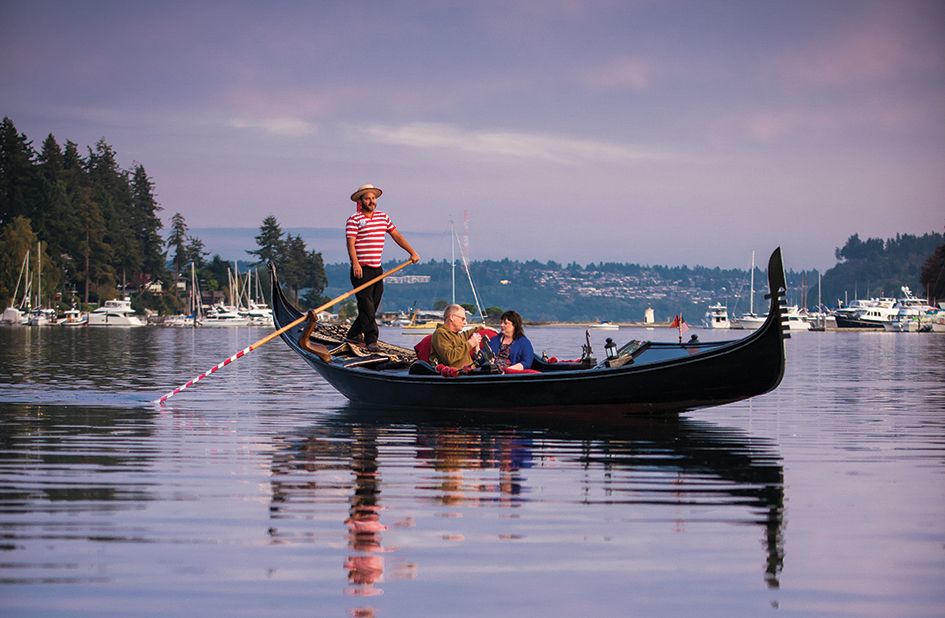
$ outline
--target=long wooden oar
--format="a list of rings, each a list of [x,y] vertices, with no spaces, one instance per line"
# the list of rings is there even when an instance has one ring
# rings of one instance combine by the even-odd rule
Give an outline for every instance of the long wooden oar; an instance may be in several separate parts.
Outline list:
[[[294,321],[245,348],[208,370],[158,399],[155,403],[162,404],[168,399],[193,385],[234,361],[242,357],[304,321],[307,317],[307,313]],[[409,260],[387,271],[365,283],[337,297],[313,310],[316,314],[328,308],[408,266],[412,262]]]

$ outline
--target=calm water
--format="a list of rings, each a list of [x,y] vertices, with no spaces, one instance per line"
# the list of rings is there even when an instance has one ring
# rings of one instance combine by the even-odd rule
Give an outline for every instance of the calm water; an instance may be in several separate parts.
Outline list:
[[[277,339],[157,408],[148,402],[266,334],[255,330],[5,328],[0,337],[0,616],[260,616],[481,616],[485,615],[606,616],[943,616],[945,604],[945,336],[877,333],[801,333],[788,341],[788,369],[780,389],[752,400],[666,419],[603,423],[581,419],[366,410],[349,405]],[[579,356],[584,331],[576,328],[530,328],[536,348],[562,357]],[[674,331],[592,332],[594,348],[602,356],[604,336],[672,340]],[[415,341],[387,330],[388,341]],[[715,332],[698,331],[703,339],[720,338]]]

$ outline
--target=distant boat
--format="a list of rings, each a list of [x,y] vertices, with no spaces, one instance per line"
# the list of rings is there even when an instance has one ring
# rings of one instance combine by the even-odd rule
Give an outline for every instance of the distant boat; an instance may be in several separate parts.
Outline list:
[[[749,313],[732,319],[730,328],[734,329],[749,330],[755,330],[761,326],[765,321],[766,317],[759,316]]]
[[[22,311],[16,307],[10,306],[5,309],[0,317],[0,325],[9,325],[11,326],[22,325],[28,320]]]
[[[939,308],[931,316],[931,332],[945,332],[945,302],[939,302]]]
[[[236,308],[230,306],[220,305],[216,305],[199,321],[199,325],[203,327],[245,327],[250,325],[250,318],[239,313]]]
[[[811,330],[811,325],[806,318],[806,313],[802,313],[797,306],[787,306],[785,309],[785,314],[783,320],[785,326],[788,330],[795,331],[807,331]]]
[[[893,319],[898,313],[895,299],[886,297],[867,300],[856,300],[848,307],[835,310],[835,319],[838,328],[863,328],[884,329],[883,324]]]
[[[272,310],[264,302],[250,301],[249,308],[239,313],[248,317],[252,326],[268,328],[272,328],[274,325]]]
[[[734,329],[752,330],[756,330],[764,323],[766,318],[759,316],[754,313],[753,299],[754,295],[755,252],[752,251],[750,278],[749,312],[731,320],[730,327]]]
[[[194,328],[199,327],[202,315],[201,297],[195,270],[195,264],[191,261],[191,279],[188,294],[188,301],[190,314],[180,314],[166,317],[161,324],[161,326],[183,328]]]
[[[897,313],[887,322],[882,325],[887,332],[928,332],[932,331],[933,318],[937,313],[936,308],[931,306],[926,298],[918,298],[913,295],[909,287],[904,286],[900,289],[904,295],[896,302]]]
[[[31,311],[28,318],[28,324],[31,326],[51,326],[56,324],[56,312],[54,309],[46,308],[39,308]]]
[[[442,324],[442,312],[428,310],[414,309],[408,323],[401,326],[402,334],[413,335],[423,335],[431,333],[435,331],[437,325]]]
[[[28,324],[28,316],[26,312],[30,302],[29,298],[31,293],[31,281],[29,263],[29,259],[30,253],[28,248],[23,259],[15,290],[9,306],[5,309],[0,317],[0,325],[12,325],[12,326]],[[14,304],[19,294],[21,281],[25,283],[25,289],[20,304]]]
[[[112,327],[138,327],[146,325],[144,321],[137,315],[132,307],[130,298],[126,297],[122,300],[116,299],[107,300],[103,306],[96,309],[89,314],[88,325],[99,327],[103,326]]]
[[[620,325],[615,323],[604,321],[592,326],[593,329],[602,330],[618,330]]]
[[[716,304],[708,306],[708,311],[706,312],[704,322],[706,327],[712,329],[729,329],[731,326],[728,316],[727,307],[720,304]]]
[[[80,327],[88,325],[89,318],[89,314],[75,309],[69,309],[64,312],[62,317],[58,322],[59,326],[70,327]]]

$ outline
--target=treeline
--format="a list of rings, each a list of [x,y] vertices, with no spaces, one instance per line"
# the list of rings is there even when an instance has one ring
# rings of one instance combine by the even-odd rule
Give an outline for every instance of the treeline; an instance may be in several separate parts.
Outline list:
[[[67,140],[64,149],[50,133],[37,153],[25,135],[18,132],[9,118],[4,118],[0,126],[0,271],[0,298],[7,299],[12,295],[22,260],[27,250],[33,251],[33,269],[42,264],[42,289],[58,293],[65,285],[79,290],[84,301],[115,295],[117,289],[128,284],[137,285],[165,273],[159,209],[154,197],[154,186],[143,165],[135,164],[131,170],[121,170],[114,150],[103,138],[83,156],[77,144]],[[42,244],[39,256],[35,252],[40,240]]]
[[[218,255],[209,260],[202,241],[189,234],[184,218],[178,212],[172,219],[170,236],[165,242],[154,183],[141,163],[136,163],[128,170],[120,168],[115,150],[102,138],[83,155],[78,145],[68,140],[63,148],[52,133],[46,137],[38,152],[26,135],[18,132],[11,119],[5,117],[0,125],[0,302],[8,303],[15,293],[24,258],[29,251],[32,276],[42,286],[43,298],[33,300],[45,306],[98,302],[135,291],[134,306],[172,312],[186,308],[175,284],[184,268],[193,262],[204,290],[226,290],[230,264]],[[320,253],[308,250],[301,238],[283,234],[274,216],[264,219],[256,250],[247,252],[257,257],[260,264],[272,259],[280,269],[283,280],[294,294],[308,287],[310,299],[320,299],[325,279]],[[173,293],[149,294],[145,285],[158,281]]]
[[[480,302],[486,314],[513,308],[532,321],[642,321],[646,308],[653,308],[657,321],[681,312],[692,323],[700,322],[709,303],[725,303],[731,314],[743,314],[749,310],[750,270],[618,263],[563,264],[556,262],[503,260],[472,261],[470,271]],[[820,296],[823,305],[835,307],[838,299],[901,294],[900,287],[909,286],[916,295],[928,295],[931,301],[945,299],[945,246],[942,234],[931,233],[920,236],[900,235],[888,240],[872,239],[863,242],[854,234],[843,247],[836,249],[837,265],[821,274],[815,270],[787,271],[788,303],[815,308],[818,300],[818,281],[823,273]],[[395,311],[418,307],[437,310],[452,299],[453,266],[447,260],[426,262],[411,268],[409,274],[430,276],[428,283],[386,284],[382,311]],[[348,286],[348,263],[326,265],[329,283],[326,292],[330,297],[344,292]],[[472,310],[475,300],[461,264],[457,263],[455,274],[457,302]],[[756,268],[754,310],[766,310],[767,279],[763,268]],[[766,255],[758,263],[763,266]]]
[[[849,300],[884,296],[891,297],[901,296],[901,287],[907,285],[916,296],[928,297],[930,301],[945,300],[945,235],[938,233],[930,233],[920,236],[905,234],[888,239],[870,238],[861,241],[858,234],[853,234],[842,247],[836,249],[835,253],[838,263],[823,275],[822,296],[824,303],[832,306],[839,300]]]

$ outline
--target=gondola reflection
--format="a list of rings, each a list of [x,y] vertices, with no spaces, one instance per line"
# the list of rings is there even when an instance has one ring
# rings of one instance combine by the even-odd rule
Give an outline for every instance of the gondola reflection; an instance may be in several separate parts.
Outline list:
[[[764,551],[763,576],[768,586],[776,589],[784,558],[784,488],[782,464],[772,442],[744,432],[678,416],[597,420],[572,413],[557,416],[511,417],[498,413],[407,412],[402,409],[388,411],[348,404],[313,426],[279,440],[272,462],[272,537],[275,542],[294,542],[307,536],[304,521],[320,517],[329,503],[347,495],[347,594],[362,596],[381,594],[384,578],[411,579],[418,567],[384,544],[384,534],[394,527],[415,526],[409,518],[392,521],[385,517],[384,492],[396,492],[398,499],[444,507],[438,516],[460,516],[450,507],[485,507],[514,509],[532,500],[542,500],[532,469],[555,466],[581,470],[580,481],[554,487],[558,499],[623,507],[670,505],[685,507],[702,504],[730,510],[730,518],[762,532]],[[682,529],[688,523],[682,514],[677,524]]]

